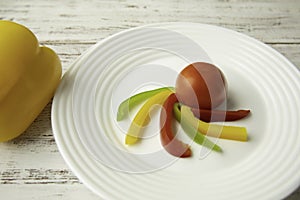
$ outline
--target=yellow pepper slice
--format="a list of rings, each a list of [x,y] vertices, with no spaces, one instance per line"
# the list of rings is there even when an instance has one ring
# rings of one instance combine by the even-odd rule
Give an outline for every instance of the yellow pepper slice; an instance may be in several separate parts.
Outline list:
[[[243,141],[247,141],[247,131],[245,127],[231,126],[226,126],[209,123],[204,122],[194,117],[193,113],[189,107],[182,105],[181,108],[181,113],[185,113],[185,117],[186,117],[189,124],[196,129],[201,133],[206,134],[204,135],[220,138],[234,140]]]
[[[143,127],[144,127],[149,123],[150,119],[149,113],[151,109],[154,105],[162,105],[167,98],[172,92],[171,90],[165,90],[153,96],[146,101],[135,116],[130,126],[125,139],[125,144],[130,145],[131,145],[135,144],[138,140],[142,131]]]
[[[46,47],[40,47],[37,39],[31,31],[22,25],[8,21],[0,21],[0,89],[0,142],[9,140],[16,137],[26,130],[33,121],[52,98],[61,78],[61,64],[59,59],[55,52]]]

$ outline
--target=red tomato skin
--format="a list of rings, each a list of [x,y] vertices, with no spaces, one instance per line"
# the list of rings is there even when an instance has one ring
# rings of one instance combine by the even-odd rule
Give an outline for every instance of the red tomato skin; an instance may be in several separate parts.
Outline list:
[[[177,98],[178,98],[179,102],[191,107],[195,108],[206,109],[213,109],[221,104],[226,101],[227,86],[225,78],[221,70],[215,66],[211,64],[202,62],[198,62],[191,64],[184,68],[177,77],[175,89]]]

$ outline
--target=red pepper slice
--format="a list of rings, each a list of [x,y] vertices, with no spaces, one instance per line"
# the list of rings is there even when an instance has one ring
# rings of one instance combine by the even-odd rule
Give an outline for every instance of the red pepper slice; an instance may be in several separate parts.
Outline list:
[[[178,100],[175,94],[173,92],[166,100],[163,105],[163,108],[161,112],[160,119],[160,124],[161,132],[160,130],[161,141],[163,146],[168,153],[177,157],[182,157],[182,158],[191,156],[192,152],[188,145],[182,142],[175,138],[175,137],[172,130],[173,112],[173,107],[176,102],[178,102]]]
[[[195,116],[196,117],[203,121],[207,122],[226,121],[233,121],[241,119],[247,116],[250,112],[250,110],[242,110],[232,111],[214,110],[210,110],[194,108],[191,108],[191,109]]]

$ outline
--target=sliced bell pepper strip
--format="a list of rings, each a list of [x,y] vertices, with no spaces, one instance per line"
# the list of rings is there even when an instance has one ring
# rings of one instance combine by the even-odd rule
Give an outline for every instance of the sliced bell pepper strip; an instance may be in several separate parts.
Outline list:
[[[225,139],[235,140],[242,141],[247,141],[247,131],[245,127],[231,126],[226,126],[208,123],[202,121],[194,117],[194,116],[190,108],[186,106],[182,105],[180,109],[184,109],[189,112],[188,118],[189,124],[199,131],[201,133],[209,136],[222,138]],[[178,103],[174,109],[178,109],[179,104]]]
[[[174,91],[174,87],[163,87],[161,88],[160,88],[148,91],[142,92],[132,96],[129,98],[125,100],[119,105],[117,115],[117,121],[121,121],[122,120],[127,116],[128,116],[129,111],[133,109],[133,108],[156,94],[162,92],[160,91],[170,90]]]
[[[161,142],[166,151],[172,155],[178,157],[182,157],[182,158],[191,156],[192,152],[188,145],[176,139],[172,130],[173,110],[173,105],[178,101],[174,93],[173,92],[166,100],[163,105],[163,109],[161,110],[160,119],[160,126],[161,130],[160,132]]]
[[[241,119],[247,116],[250,112],[250,110],[242,110],[232,111],[214,110],[201,109],[195,108],[191,108],[191,110],[197,118],[203,121],[208,122],[227,121],[233,121]]]
[[[125,139],[125,144],[130,145],[135,144],[138,140],[142,131],[143,128],[149,123],[150,119],[149,113],[152,107],[157,104],[162,105],[167,98],[172,92],[171,90],[163,90],[158,93],[152,97],[148,99],[145,103],[140,109],[134,118],[130,126]]]
[[[202,145],[210,149],[214,150],[218,152],[222,152],[222,151],[221,147],[220,147],[211,141],[203,135],[200,133],[198,131],[195,127],[194,125],[193,127],[191,123],[190,116],[191,113],[193,117],[193,113],[189,110],[188,112],[186,109],[184,109],[180,111],[178,107],[178,104],[174,104],[174,105],[173,109],[176,120],[180,122],[182,128],[185,132],[191,139],[198,144]],[[191,122],[193,123],[196,121]]]

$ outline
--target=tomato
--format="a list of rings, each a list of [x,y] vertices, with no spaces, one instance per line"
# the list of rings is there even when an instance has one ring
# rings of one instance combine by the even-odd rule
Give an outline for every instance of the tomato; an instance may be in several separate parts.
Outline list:
[[[192,64],[191,64],[184,68],[177,77],[175,90],[179,102],[191,107],[205,109],[211,109],[216,107],[223,103],[226,99],[226,87],[227,87],[225,78],[221,70],[215,66],[211,64],[202,62],[197,62]]]

